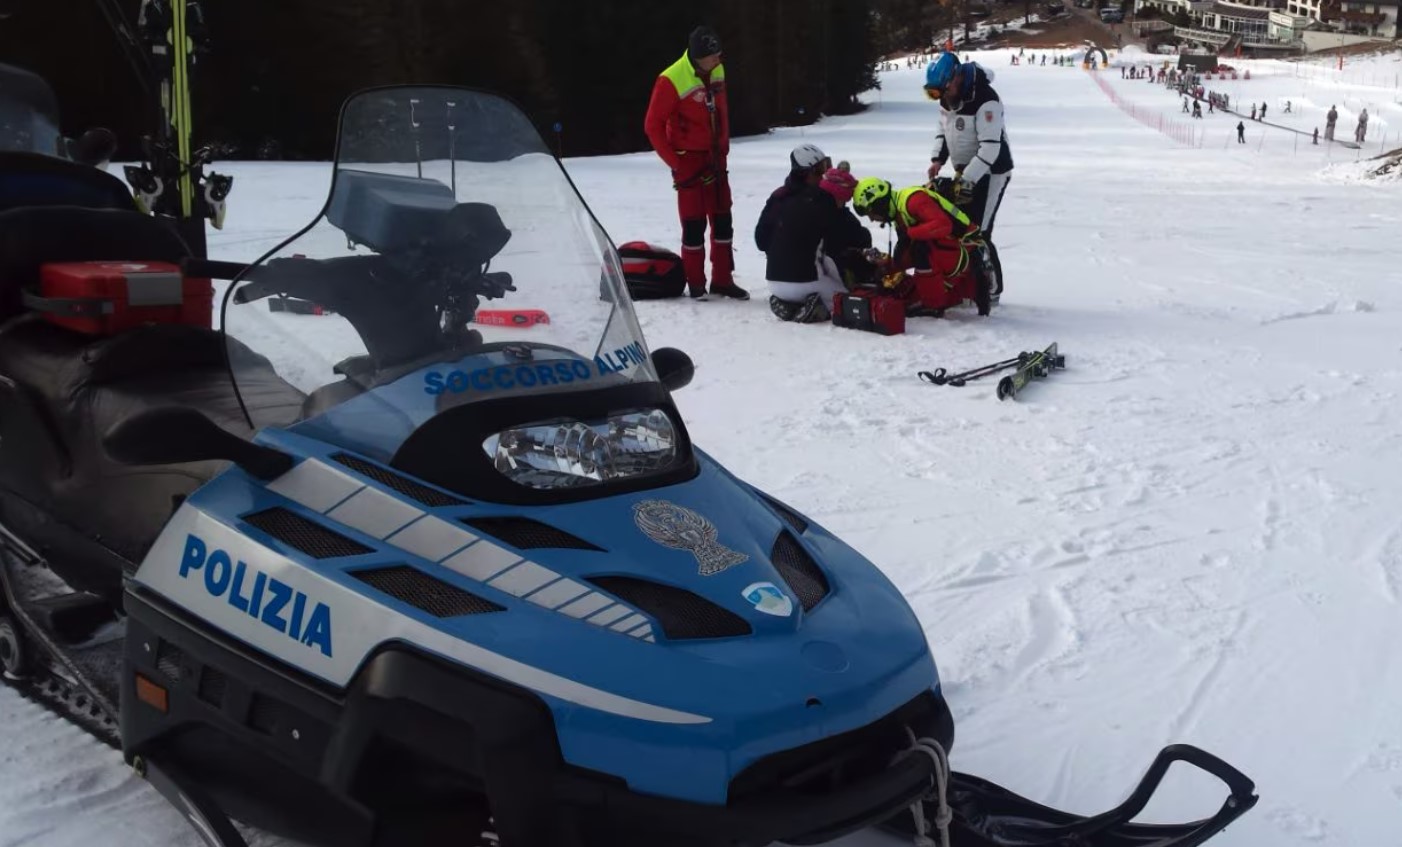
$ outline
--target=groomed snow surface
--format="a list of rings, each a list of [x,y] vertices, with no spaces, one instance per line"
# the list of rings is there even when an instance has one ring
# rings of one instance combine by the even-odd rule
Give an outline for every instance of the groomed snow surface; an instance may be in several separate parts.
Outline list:
[[[1257,780],[1262,802],[1214,845],[1386,847],[1402,843],[1402,438],[1402,273],[1396,257],[1402,205],[1397,185],[1353,180],[1382,133],[1402,130],[1393,56],[1332,67],[1237,61],[1254,76],[1224,88],[1238,103],[1269,101],[1269,118],[1306,130],[1337,102],[1340,137],[1351,139],[1355,109],[1370,109],[1369,152],[1296,146],[1293,133],[1249,122],[1247,145],[1229,138],[1237,118],[1212,115],[1197,123],[1205,143],[1183,144],[1123,112],[1083,69],[1010,65],[1007,51],[974,55],[997,73],[1017,166],[996,230],[1008,281],[1002,307],[986,320],[962,310],[945,320],[916,319],[902,338],[776,322],[764,302],[763,261],[749,235],[765,197],[784,177],[787,149],[804,140],[853,163],[854,172],[911,184],[923,180],[935,116],[915,70],[887,72],[867,114],[735,142],[732,163],[740,276],[757,296],[750,303],[669,301],[638,305],[652,347],[680,346],[699,363],[695,383],[676,396],[696,441],[731,468],[850,540],[900,585],[926,626],[958,724],[953,764],[1049,804],[1091,814],[1118,803],[1162,745],[1187,741],[1218,753]],[[191,837],[182,818],[121,766],[119,756],[7,691],[0,691],[0,845],[185,845]],[[237,178],[227,229],[212,240],[217,258],[251,259],[315,214],[327,185],[326,165],[227,165]],[[678,240],[668,175],[653,155],[570,160],[567,167],[615,240]],[[1070,368],[1032,386],[1019,402],[997,402],[991,381],[954,389],[921,383],[917,370],[979,365],[1059,341]],[[1209,777],[1174,773],[1148,819],[1198,818],[1216,809],[1223,792]],[[1099,74],[1121,101],[1183,120],[1173,94],[1109,70]],[[847,845],[896,844],[876,835],[847,839]]]

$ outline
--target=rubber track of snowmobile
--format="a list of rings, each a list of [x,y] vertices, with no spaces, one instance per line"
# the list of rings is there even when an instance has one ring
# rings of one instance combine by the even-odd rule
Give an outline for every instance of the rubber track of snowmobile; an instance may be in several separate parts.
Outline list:
[[[0,682],[59,717],[77,726],[102,743],[116,750],[121,750],[120,733],[115,703],[107,704],[84,686],[70,682],[52,669],[54,665],[62,666],[73,678],[81,679],[82,675],[74,664],[34,623],[23,609],[0,590],[0,609],[6,609],[19,626],[21,638],[30,642],[31,662],[36,666],[27,677],[14,680],[0,673]],[[30,561],[17,563],[23,567],[39,567],[49,570],[46,563],[6,530],[0,527],[0,556],[19,556]],[[0,561],[0,569],[6,569],[6,577],[12,577],[13,561]]]
[[[45,669],[36,671],[28,677],[18,680],[0,677],[0,681],[24,698],[81,729],[95,739],[114,750],[121,751],[120,732],[114,716],[107,714],[87,692]]]

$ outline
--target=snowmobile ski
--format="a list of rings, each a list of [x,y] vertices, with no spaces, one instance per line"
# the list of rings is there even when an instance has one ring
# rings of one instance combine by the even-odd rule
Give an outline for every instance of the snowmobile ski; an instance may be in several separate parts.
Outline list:
[[[176,766],[169,764],[160,764],[148,757],[136,756],[131,763],[133,770],[151,784],[167,801],[184,815],[208,847],[247,847],[247,843],[227,815],[202,788],[198,782],[188,776]]]
[[[997,387],[997,395],[1000,400],[1011,398],[1016,399],[1019,392],[1033,380],[1047,377],[1053,370],[1065,367],[1065,357],[1058,353],[1057,343],[1053,343],[1046,350],[1031,354],[1012,375],[1002,378]]]
[[[1115,808],[1101,814],[1086,817],[1055,810],[1019,796],[984,779],[959,773],[951,773],[947,798],[949,821],[947,841],[941,844],[935,819],[941,818],[937,797],[934,807],[925,802],[919,812],[930,814],[919,824],[912,815],[900,815],[887,822],[882,828],[903,835],[924,835],[943,847],[1154,847],[1198,847],[1257,805],[1254,781],[1221,759],[1192,745],[1180,744],[1163,748],[1127,799]],[[1187,763],[1220,779],[1230,791],[1221,808],[1209,818],[1182,824],[1138,824],[1131,821],[1147,806],[1171,766],[1177,762]]]
[[[920,371],[917,375],[923,381],[936,385],[948,385],[956,387],[962,387],[969,381],[975,380],[1023,364],[1034,354],[1022,352],[1018,356],[958,373],[951,374],[944,368],[937,368],[933,371]]]

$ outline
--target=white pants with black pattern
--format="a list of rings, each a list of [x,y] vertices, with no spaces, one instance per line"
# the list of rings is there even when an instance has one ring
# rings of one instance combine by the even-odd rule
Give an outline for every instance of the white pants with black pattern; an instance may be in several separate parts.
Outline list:
[[[830,258],[819,255],[817,262],[818,279],[811,282],[793,282],[767,281],[771,295],[787,302],[798,304],[803,302],[813,294],[819,294],[830,310],[833,295],[847,291],[842,281],[840,272]]]

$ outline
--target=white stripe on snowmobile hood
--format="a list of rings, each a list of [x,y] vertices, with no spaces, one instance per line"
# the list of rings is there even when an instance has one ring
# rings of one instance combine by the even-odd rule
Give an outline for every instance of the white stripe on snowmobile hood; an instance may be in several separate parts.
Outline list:
[[[436,517],[394,495],[318,459],[307,458],[270,483],[265,488],[341,524],[347,526],[469,578],[575,618],[586,618],[597,626],[630,615],[644,618],[639,610],[593,590],[579,602],[579,592],[557,602],[555,586],[570,587],[576,584],[555,572],[449,522]],[[650,626],[626,634],[656,643]],[[586,607],[590,610],[576,615],[576,611]]]
[[[537,693],[612,714],[662,724],[706,724],[711,718],[623,697],[521,662],[429,626],[329,578],[326,574],[285,557],[187,503],[180,508],[155,542],[133,579],[212,626],[293,667],[341,687],[348,685],[366,658],[381,644],[397,641],[408,643]]]

